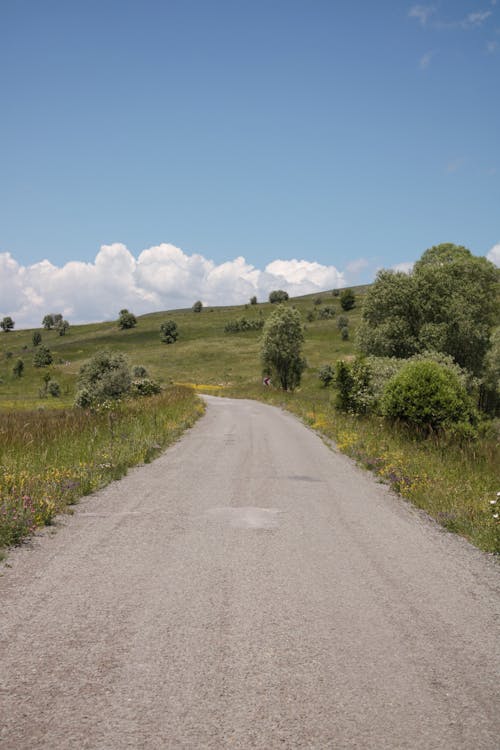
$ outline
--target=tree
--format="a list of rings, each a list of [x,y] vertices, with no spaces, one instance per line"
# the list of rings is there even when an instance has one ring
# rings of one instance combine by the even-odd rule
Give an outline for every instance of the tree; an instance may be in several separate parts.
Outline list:
[[[52,314],[46,314],[42,320],[42,324],[43,328],[47,330],[51,330],[54,324],[54,318]]]
[[[55,330],[58,332],[59,336],[64,336],[68,330],[69,329],[69,325],[68,321],[61,318],[61,319],[56,322],[55,326]]]
[[[275,290],[270,292],[269,297],[269,302],[273,304],[286,302],[290,298],[287,292],[283,290]]]
[[[355,307],[356,300],[355,295],[352,289],[346,288],[341,292],[340,297],[340,302],[341,306],[344,311],[349,311]]]
[[[300,383],[302,373],[307,365],[302,355],[302,346],[304,339],[304,333],[299,312],[296,309],[280,306],[269,317],[264,326],[261,350],[261,358],[265,374],[274,374],[280,383],[283,390],[294,390]]]
[[[34,331],[32,335],[32,343],[34,347],[36,347],[40,344],[42,340],[42,336],[40,332],[38,331]]]
[[[118,325],[120,329],[131,329],[137,325],[137,320],[134,314],[130,312],[126,309],[122,309],[119,314]]]
[[[160,325],[160,337],[162,342],[167,344],[171,344],[175,343],[178,337],[178,328],[176,322],[172,320],[167,320]]]
[[[90,360],[80,368],[77,382],[79,390],[76,397],[76,405],[85,407],[108,400],[118,399],[129,391],[132,381],[127,360],[123,354],[100,351],[93,356]]]
[[[199,300],[192,305],[192,311],[196,313],[201,313],[203,306],[202,302]]]
[[[11,331],[14,327],[15,323],[13,319],[9,316],[5,316],[1,322],[0,320],[0,326],[3,330],[6,333]]]
[[[410,274],[381,271],[366,296],[358,339],[359,347],[363,353],[379,356],[408,357],[417,352],[435,350],[451,355],[458,364],[476,375],[481,373],[490,342],[491,330],[498,317],[498,284],[500,273],[486,258],[473,256],[466,248],[448,243],[430,248],[424,253]]]
[[[18,358],[13,368],[13,373],[16,377],[20,378],[23,374],[24,368],[24,363],[22,359]]]
[[[52,354],[48,348],[41,344],[37,349],[34,355],[33,360],[33,365],[38,368],[47,366],[53,363],[53,359]]]
[[[257,303],[257,298],[255,295],[250,298],[250,304],[252,305],[256,305]]]

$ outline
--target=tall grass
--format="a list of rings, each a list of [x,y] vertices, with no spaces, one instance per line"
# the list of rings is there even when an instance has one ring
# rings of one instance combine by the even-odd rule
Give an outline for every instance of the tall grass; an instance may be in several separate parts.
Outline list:
[[[14,412],[0,414],[0,549],[18,542],[38,526],[50,523],[55,515],[63,511],[80,496],[89,493],[126,473],[128,467],[143,462],[148,462],[192,424],[203,411],[203,406],[192,389],[174,385],[155,397],[125,401],[93,411],[74,409]]]

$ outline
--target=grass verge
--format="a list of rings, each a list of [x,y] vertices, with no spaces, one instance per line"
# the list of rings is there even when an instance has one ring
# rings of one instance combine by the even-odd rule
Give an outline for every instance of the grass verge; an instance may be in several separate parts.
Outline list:
[[[1,414],[0,422],[0,560],[6,547],[18,543],[38,527],[49,524],[56,514],[63,512],[81,496],[89,493],[124,475],[128,468],[139,463],[150,461],[171,443],[203,413],[204,408],[193,389],[174,385],[155,397],[124,401],[96,412],[76,409],[59,409],[51,411],[12,412]]]

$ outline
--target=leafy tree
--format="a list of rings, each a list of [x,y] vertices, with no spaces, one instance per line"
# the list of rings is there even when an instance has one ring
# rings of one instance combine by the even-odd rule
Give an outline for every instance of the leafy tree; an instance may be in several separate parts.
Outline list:
[[[46,314],[43,319],[42,322],[43,329],[50,330],[53,328],[54,324],[54,316],[51,314]]]
[[[373,397],[370,385],[371,377],[371,369],[368,363],[364,359],[356,358],[353,362],[349,362],[342,360],[337,361],[335,372],[335,384],[337,388],[336,405],[342,411],[361,414],[367,413],[371,408],[373,404]]]
[[[268,374],[274,374],[279,381],[283,390],[294,390],[300,383],[302,373],[307,365],[302,355],[302,346],[304,339],[304,334],[299,312],[295,309],[283,306],[279,306],[266,321],[263,332],[261,351],[261,358],[264,370]]]
[[[60,386],[58,382],[54,380],[50,380],[47,384],[47,390],[50,395],[55,398],[59,397],[60,395]]]
[[[22,359],[18,358],[13,368],[13,373],[16,377],[20,378],[23,374],[24,370],[24,363]]]
[[[335,377],[335,370],[330,364],[326,364],[321,367],[319,371],[318,376],[324,387],[328,387],[333,381]]]
[[[42,336],[40,332],[38,331],[34,331],[32,335],[32,343],[34,347],[36,347],[40,344],[42,340]]]
[[[174,320],[167,320],[160,325],[160,337],[162,342],[167,344],[171,344],[175,343],[177,339],[179,334],[177,324]]]
[[[467,393],[459,378],[446,367],[435,362],[425,360],[409,362],[389,381],[385,389],[382,401],[383,413],[389,417],[407,422],[411,425],[433,430],[456,422],[469,422],[473,416],[473,409]]]
[[[419,351],[434,350],[451,355],[459,365],[480,375],[490,343],[491,330],[498,317],[498,289],[499,271],[485,258],[475,257],[466,248],[447,243],[428,249],[416,264],[411,274],[381,271],[366,295],[362,321],[358,334],[358,346],[363,353],[378,356],[393,356],[406,358]]]
[[[67,320],[62,319],[62,316],[61,319],[57,321],[55,325],[55,329],[58,333],[60,336],[64,336],[68,330],[69,328],[69,324]]]
[[[341,292],[340,297],[340,302],[341,306],[344,311],[348,311],[354,308],[356,303],[355,295],[352,289],[346,288]]]
[[[119,315],[118,324],[119,328],[123,330],[127,329],[131,329],[137,325],[137,319],[135,315],[126,309],[121,309]]]
[[[41,344],[37,349],[34,355],[33,360],[33,365],[38,368],[47,366],[53,363],[53,359],[52,354],[48,348]]]
[[[201,313],[203,306],[202,302],[199,300],[192,305],[192,311],[196,313]]]
[[[6,333],[11,331],[14,327],[15,323],[13,319],[9,316],[5,316],[1,322],[0,320],[0,326],[3,330]]]
[[[286,302],[290,298],[287,292],[283,290],[273,290],[269,295],[269,302],[273,304]]]
[[[257,305],[257,297],[255,295],[250,298],[250,304],[253,305]]]

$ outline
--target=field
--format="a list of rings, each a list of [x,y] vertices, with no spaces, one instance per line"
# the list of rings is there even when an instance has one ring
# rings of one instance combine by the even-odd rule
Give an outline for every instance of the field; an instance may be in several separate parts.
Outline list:
[[[418,506],[430,513],[444,528],[462,534],[482,549],[500,553],[499,527],[493,520],[490,503],[498,490],[499,445],[495,435],[463,446],[437,437],[426,441],[400,428],[391,427],[380,418],[357,418],[338,413],[334,408],[334,391],[321,385],[317,371],[324,364],[354,355],[353,340],[366,287],[357,287],[355,308],[347,313],[341,310],[339,297],[330,292],[293,299],[306,326],[305,354],[308,364],[300,389],[291,394],[263,386],[259,358],[259,331],[226,334],[223,329],[229,320],[266,318],[274,307],[268,303],[230,307],[204,308],[200,314],[186,309],[140,316],[136,328],[121,331],[115,322],[71,327],[65,336],[40,329],[43,344],[51,350],[55,362],[47,368],[33,367],[33,329],[0,334],[0,439],[1,461],[0,508],[4,513],[0,544],[14,543],[36,524],[45,523],[83,492],[88,492],[126,471],[126,467],[151,458],[197,418],[201,410],[194,391],[237,397],[257,398],[288,408],[347,453]],[[85,417],[72,409],[78,369],[91,355],[102,348],[125,353],[131,365],[141,365],[166,388],[161,397],[141,400],[140,407],[122,404],[116,412]],[[169,318],[179,327],[179,340],[170,346],[160,342],[159,325]],[[60,384],[61,396],[56,398],[45,393],[48,376]],[[349,339],[343,340],[338,323],[341,314],[348,319]],[[16,378],[12,368],[19,357],[25,362],[23,375]],[[320,313],[328,306],[333,317],[321,318]],[[67,452],[67,443],[73,443],[74,452]],[[60,488],[51,496],[46,488]],[[99,443],[98,451],[92,442],[91,435]],[[17,513],[17,527],[12,520],[12,514]],[[89,424],[77,424],[85,418]]]

